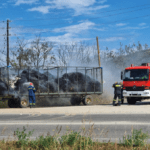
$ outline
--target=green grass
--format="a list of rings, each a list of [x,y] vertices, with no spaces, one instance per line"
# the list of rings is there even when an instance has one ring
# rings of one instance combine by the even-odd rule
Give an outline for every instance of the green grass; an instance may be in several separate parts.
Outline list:
[[[48,150],[50,149],[55,150],[53,149],[60,150],[107,150],[111,149],[116,150],[135,150],[133,149],[142,150],[146,150],[150,149],[150,145],[147,144],[146,141],[149,137],[148,133],[143,133],[141,129],[139,130],[133,130],[131,136],[123,137],[123,141],[121,141],[121,139],[119,144],[115,143],[107,142],[109,143],[102,143],[97,141],[93,141],[91,138],[91,132],[88,137],[86,136],[85,135],[85,128],[82,128],[82,134],[81,132],[77,132],[67,129],[67,131],[64,135],[60,136],[59,135],[59,134],[61,130],[61,126],[59,130],[57,125],[57,131],[59,132],[52,136],[50,134],[45,137],[41,136],[35,140],[29,140],[29,137],[33,134],[34,130],[27,133],[25,133],[26,129],[27,128],[23,127],[23,131],[19,131],[19,129],[18,128],[15,132],[18,140],[16,141],[3,141],[5,140],[0,141],[0,150],[28,150],[33,150],[31,149],[38,150]]]
[[[127,137],[123,137],[123,144],[126,146],[133,146],[131,145],[140,146],[145,146],[146,144],[147,139],[150,137],[148,134],[149,133],[144,133],[143,134],[142,129],[138,130],[133,129],[132,134],[131,136],[128,135]],[[120,142],[121,144],[121,141]]]
[[[8,100],[3,101],[5,102],[1,101],[0,102],[0,108],[9,108],[8,105]]]

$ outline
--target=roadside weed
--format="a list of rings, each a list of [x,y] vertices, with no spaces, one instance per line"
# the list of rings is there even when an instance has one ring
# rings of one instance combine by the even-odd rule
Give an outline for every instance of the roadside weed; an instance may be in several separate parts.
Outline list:
[[[143,133],[141,128],[140,130],[133,129],[131,137],[130,135],[127,135],[127,137],[123,136],[123,144],[126,146],[145,146],[146,144],[147,139],[150,137],[148,134],[149,133]],[[120,142],[121,144],[121,141]]]
[[[27,146],[28,144],[29,138],[26,137],[29,137],[33,134],[34,130],[33,131],[29,131],[29,133],[28,134],[24,133],[26,130],[24,126],[23,125],[23,130],[21,133],[17,127],[17,131],[15,131],[18,138],[18,141],[16,143],[18,147],[23,146]]]
[[[92,134],[91,133],[90,129],[93,129],[94,124],[93,126],[92,124],[91,128],[87,130],[87,132],[89,131],[90,133],[86,135],[86,128],[82,128],[82,130],[77,132],[73,131],[70,128],[70,132],[67,132],[63,135],[58,137],[62,127],[59,128],[61,129],[55,128],[59,132],[52,136],[50,135],[46,135],[48,136],[44,137],[44,134],[40,136],[35,140],[29,141],[29,138],[26,138],[32,135],[34,130],[31,132],[30,130],[28,134],[24,133],[26,131],[25,127],[23,127],[23,131],[19,131],[17,127],[16,135],[18,136],[18,141],[8,142],[4,142],[4,140],[0,142],[0,150],[2,149],[13,150],[32,150],[30,149],[37,150],[64,150],[105,150],[109,149],[120,150],[146,150],[150,149],[150,145],[146,145],[146,141],[149,137],[148,133],[143,133],[142,130],[132,130],[132,132],[131,136],[123,137],[123,142],[119,144],[117,142],[113,143],[110,141],[107,142],[109,143],[99,142],[98,143],[98,139],[95,143],[92,139],[93,138],[88,136]],[[83,131],[84,135],[83,136],[81,131]]]

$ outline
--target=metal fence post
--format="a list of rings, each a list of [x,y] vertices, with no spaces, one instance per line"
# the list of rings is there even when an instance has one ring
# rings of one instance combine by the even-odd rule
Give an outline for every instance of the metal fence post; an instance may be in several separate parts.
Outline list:
[[[66,88],[66,92],[68,92],[68,82],[67,77],[66,80],[67,81]],[[66,77],[68,76],[67,71],[67,65],[66,68]]]
[[[47,66],[47,70],[48,82],[48,95],[49,93],[49,77],[48,72],[48,68]]]
[[[97,67],[96,70],[96,79],[94,83],[96,83],[96,80],[98,80]],[[98,92],[97,89],[96,92]]]
[[[57,69],[57,74],[58,86],[58,95],[59,93],[59,66]]]
[[[40,93],[39,84],[39,66],[38,69],[38,93]]]
[[[28,68],[28,82],[30,82],[29,75],[29,65]]]
[[[86,85],[87,84],[86,79],[87,81],[86,74],[86,66],[85,69],[85,92],[87,92]]]
[[[95,92],[95,69],[93,67],[93,75],[94,79],[93,77],[94,81],[94,94]]]
[[[0,70],[0,78],[2,81],[1,76],[1,67]]]
[[[76,71],[77,79],[77,93],[78,91],[78,75],[77,70],[78,72],[78,67],[76,67]]]
[[[101,92],[103,93],[103,69],[104,68],[100,67],[101,71],[101,90],[102,88]]]

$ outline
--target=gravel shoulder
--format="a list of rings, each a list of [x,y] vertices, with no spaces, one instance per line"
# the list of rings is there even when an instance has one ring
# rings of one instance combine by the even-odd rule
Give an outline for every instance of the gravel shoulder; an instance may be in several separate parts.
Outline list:
[[[83,106],[76,106],[58,107],[52,107],[30,108],[1,108],[0,111],[0,115],[5,114],[39,114],[37,115],[44,114],[63,114],[67,115],[86,114],[150,114],[150,101],[148,104],[140,105],[127,105],[127,104],[120,106],[113,106],[109,104],[107,105],[101,105]]]

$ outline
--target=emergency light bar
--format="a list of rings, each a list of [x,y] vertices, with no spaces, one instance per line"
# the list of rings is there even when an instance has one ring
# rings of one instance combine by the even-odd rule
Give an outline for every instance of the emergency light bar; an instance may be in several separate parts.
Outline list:
[[[150,66],[150,63],[142,63],[141,66]]]
[[[132,67],[135,65],[131,64],[131,68]]]

